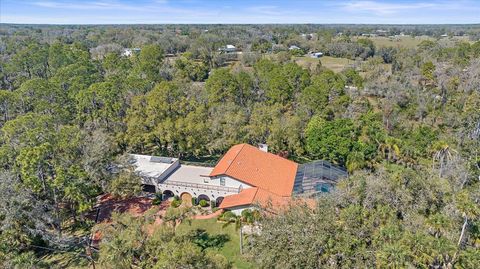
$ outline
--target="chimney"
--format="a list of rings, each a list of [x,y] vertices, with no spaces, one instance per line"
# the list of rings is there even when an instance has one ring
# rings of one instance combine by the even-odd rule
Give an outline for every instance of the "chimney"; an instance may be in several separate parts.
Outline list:
[[[268,145],[266,144],[258,144],[258,147],[261,151],[268,152]]]

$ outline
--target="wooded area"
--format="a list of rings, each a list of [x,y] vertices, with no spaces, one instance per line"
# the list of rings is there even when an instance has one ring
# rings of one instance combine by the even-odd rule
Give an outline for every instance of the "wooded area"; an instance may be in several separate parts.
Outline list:
[[[99,194],[110,193],[122,197],[139,194],[140,183],[125,155],[131,153],[167,156],[214,164],[226,150],[237,143],[268,144],[270,151],[300,162],[321,159],[346,167],[351,175],[319,200],[316,208],[297,206],[280,215],[261,217],[262,233],[247,240],[245,258],[259,268],[406,268],[480,268],[480,27],[476,25],[453,26],[256,25],[45,26],[1,25],[0,32],[0,265],[4,268],[35,268],[62,267],[42,258],[51,249],[74,253],[87,245],[88,235],[78,236],[79,231],[89,231],[93,223],[86,218]],[[167,226],[150,236],[141,230],[145,220],[121,215],[116,217],[110,236],[96,258],[105,268],[128,268],[132,264],[145,268],[228,268],[232,266],[225,258],[200,247],[194,236],[180,236]],[[379,46],[361,33],[372,32],[380,27],[395,36],[403,33],[422,40],[415,46]],[[322,59],[311,59],[300,65],[297,57],[317,50],[330,57],[349,59],[343,69],[333,71],[322,65]],[[234,44],[242,53],[219,53],[219,47]],[[130,56],[122,56],[124,48],[141,48]],[[76,266],[90,266],[89,257]],[[288,50],[294,44],[302,51]]]

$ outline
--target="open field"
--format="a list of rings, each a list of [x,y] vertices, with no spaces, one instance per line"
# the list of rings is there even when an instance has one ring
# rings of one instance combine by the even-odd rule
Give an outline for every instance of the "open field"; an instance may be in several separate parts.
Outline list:
[[[208,232],[209,235],[227,234],[230,239],[224,246],[217,250],[213,250],[223,255],[230,261],[233,263],[234,268],[243,269],[254,268],[252,264],[247,261],[240,255],[239,240],[239,232],[235,228],[235,224],[230,224],[226,227],[222,227],[224,223],[219,223],[214,217],[213,219],[201,220],[191,220],[189,224],[189,222],[184,222],[179,226],[177,231],[180,235],[182,233],[186,233],[189,231],[197,229],[202,229]]]
[[[334,71],[335,72],[340,72],[346,67],[353,64],[355,61],[345,58],[339,58],[327,56],[324,56],[318,59],[309,57],[301,56],[303,57],[294,57],[294,61],[301,66],[305,68],[313,68],[317,65],[319,60],[321,61],[322,65],[323,66]]]
[[[420,44],[422,41],[427,40],[435,41],[436,39],[432,37],[426,36],[419,36],[415,37],[409,36],[387,37],[382,37],[379,36],[375,37],[366,37],[373,41],[376,47],[394,47],[413,48]],[[455,36],[453,37],[449,37],[441,38],[440,40],[463,41],[472,43],[467,36]],[[364,38],[362,37],[356,37],[359,38]]]
[[[374,43],[376,47],[396,47],[413,48],[415,47],[423,41],[426,40],[430,40],[434,41],[435,39],[431,37],[423,36],[414,37],[408,36],[405,36],[401,37],[369,37]]]

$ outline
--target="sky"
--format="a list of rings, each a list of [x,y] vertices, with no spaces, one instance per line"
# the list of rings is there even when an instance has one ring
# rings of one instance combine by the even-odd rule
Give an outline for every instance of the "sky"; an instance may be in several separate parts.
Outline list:
[[[0,23],[47,24],[164,24],[168,23],[181,24],[195,23],[200,24],[221,23],[226,24],[301,23],[336,24],[463,24],[480,23],[480,0],[423,1],[401,0],[397,1],[389,0],[290,0],[142,0],[135,1],[119,0],[88,0],[84,1],[66,0],[28,0],[22,1],[0,0]]]

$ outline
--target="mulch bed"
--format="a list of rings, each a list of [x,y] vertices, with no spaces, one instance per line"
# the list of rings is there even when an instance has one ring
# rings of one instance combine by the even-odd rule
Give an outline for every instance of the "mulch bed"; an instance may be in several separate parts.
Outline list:
[[[97,222],[98,223],[102,222],[109,221],[113,212],[117,212],[122,213],[128,212],[134,216],[139,216],[151,208],[153,199],[145,197],[135,197],[124,199],[115,198],[109,194],[105,194],[99,198],[96,207],[97,209],[88,214],[86,217]],[[98,209],[98,218],[96,217]]]
[[[152,205],[153,199],[145,197],[135,197],[123,199],[119,198],[115,198],[109,194],[106,194],[99,197],[97,202],[96,209],[89,213],[86,217],[94,221],[96,220],[96,223],[106,223],[110,222],[111,218],[113,212],[123,213],[127,212],[135,216],[140,216],[153,207],[158,208],[156,222],[159,222],[161,216],[165,214],[166,210],[170,205],[170,201],[164,201],[159,205]],[[101,239],[101,233],[97,230],[92,236],[92,241],[91,245],[96,247]],[[97,209],[98,211],[98,218],[97,215]]]

